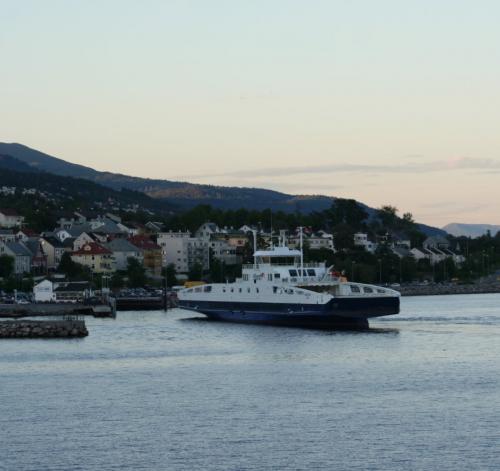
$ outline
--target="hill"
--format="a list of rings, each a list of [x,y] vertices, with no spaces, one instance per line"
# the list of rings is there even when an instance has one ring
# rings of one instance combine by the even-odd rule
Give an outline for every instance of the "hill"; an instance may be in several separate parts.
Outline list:
[[[23,210],[23,206],[32,206],[37,205],[46,209],[62,209],[93,208],[98,207],[111,210],[146,211],[157,213],[170,213],[173,207],[166,203],[152,198],[142,193],[124,189],[119,191],[104,186],[82,178],[65,177],[38,170],[25,164],[10,156],[0,155],[0,187],[15,187],[16,192],[14,196],[8,194],[1,196],[4,205]]]
[[[442,228],[442,229],[448,233],[456,237],[464,236],[467,237],[476,238],[487,234],[488,230],[493,237],[500,231],[500,225],[482,224],[451,223]]]
[[[278,211],[293,212],[297,211],[305,213],[323,210],[331,206],[333,198],[319,195],[291,195],[271,190],[252,188],[229,187],[195,184],[184,182],[136,177],[115,173],[98,171],[89,167],[71,163],[17,143],[0,143],[0,153],[12,156],[34,169],[43,170],[57,175],[88,179],[96,183],[118,190],[123,188],[144,193],[156,199],[167,200],[180,208],[188,209],[201,204],[206,204],[225,209],[235,209],[243,207],[260,210],[268,208]]]
[[[306,214],[322,211],[331,207],[334,197],[319,195],[293,195],[271,190],[255,188],[228,187],[196,184],[185,182],[135,177],[112,172],[101,172],[89,167],[71,163],[18,143],[0,143],[0,154],[11,156],[20,161],[17,165],[25,165],[24,170],[41,171],[63,177],[69,177],[89,180],[99,185],[100,192],[104,186],[124,194],[122,189],[133,191],[135,195],[144,194],[151,198],[141,203],[149,206],[153,201],[157,201],[157,207],[182,210],[189,209],[202,204],[222,209],[237,209],[244,208],[254,210],[261,210],[268,209],[290,213],[298,212]],[[428,235],[446,234],[440,229],[420,224],[420,230]],[[376,210],[360,203],[370,216],[375,218]]]

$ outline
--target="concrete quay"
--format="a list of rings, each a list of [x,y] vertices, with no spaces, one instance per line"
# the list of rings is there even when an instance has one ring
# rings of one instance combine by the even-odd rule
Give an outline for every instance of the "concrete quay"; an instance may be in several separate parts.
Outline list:
[[[0,304],[0,318],[16,318],[27,317],[52,316],[90,315],[96,317],[114,317],[116,313],[114,306],[106,304],[93,305],[77,304],[47,303],[33,303],[31,304]]]
[[[88,331],[83,320],[64,320],[50,321],[46,320],[42,321],[32,320],[11,320],[9,321],[0,321],[0,338],[73,338],[84,337],[88,335]]]

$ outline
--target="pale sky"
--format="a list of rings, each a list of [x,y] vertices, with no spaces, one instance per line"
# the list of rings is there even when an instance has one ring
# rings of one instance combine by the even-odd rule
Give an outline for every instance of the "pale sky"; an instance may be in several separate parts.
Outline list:
[[[0,142],[19,142],[61,158],[95,168],[139,176],[224,185],[264,187],[296,194],[321,194],[355,198],[371,206],[395,205],[403,212],[410,211],[421,222],[439,226],[452,222],[500,224],[500,1],[496,0],[282,0],[182,0],[176,1],[0,0]]]

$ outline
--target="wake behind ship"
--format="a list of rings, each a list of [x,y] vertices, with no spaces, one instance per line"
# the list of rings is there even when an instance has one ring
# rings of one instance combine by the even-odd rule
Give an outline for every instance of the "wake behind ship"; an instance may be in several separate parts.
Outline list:
[[[369,328],[368,318],[390,315],[399,313],[400,299],[399,292],[383,287],[359,283],[349,282],[323,263],[303,263],[303,250],[293,250],[287,247],[283,240],[283,245],[266,250],[254,251],[254,264],[243,266],[241,278],[232,283],[216,283],[182,289],[178,294],[178,304],[181,308],[204,314],[210,318],[232,322],[304,327],[309,328],[360,330]]]

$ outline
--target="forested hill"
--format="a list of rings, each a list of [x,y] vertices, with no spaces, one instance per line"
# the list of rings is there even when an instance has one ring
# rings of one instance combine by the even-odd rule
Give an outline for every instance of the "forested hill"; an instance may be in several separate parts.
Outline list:
[[[77,199],[89,199],[92,192],[103,197],[107,188],[110,198],[119,198],[122,202],[134,200],[146,208],[157,211],[174,210],[186,210],[202,204],[225,210],[237,210],[241,208],[260,211],[268,209],[277,212],[308,214],[329,209],[336,198],[322,195],[292,195],[266,189],[214,186],[128,176],[109,172],[101,172],[88,167],[71,163],[20,144],[0,143],[0,154],[4,155],[4,167],[25,172],[29,171],[62,177],[70,177],[79,179],[75,188],[68,188],[68,191],[79,193],[79,197],[72,195]],[[420,230],[428,235],[445,234],[443,230],[420,224]],[[52,185],[53,190],[65,180],[50,179],[39,176],[37,181],[43,181],[43,185]],[[359,203],[367,212],[370,217],[376,217],[377,211],[363,204]]]
[[[23,209],[22,205],[31,205],[34,201],[42,207],[69,210],[79,208],[89,208],[100,207],[110,209],[117,208],[121,209],[136,208],[161,214],[171,212],[172,206],[152,198],[142,193],[129,190],[118,191],[84,179],[55,175],[28,167],[10,156],[0,155],[0,187],[16,188],[16,194],[10,198],[6,195],[2,196],[3,206],[16,208],[22,213]]]
[[[23,162],[31,168],[41,170],[58,175],[84,178],[116,190],[124,188],[144,193],[156,199],[165,199],[181,208],[189,208],[202,204],[207,204],[224,209],[237,209],[242,207],[260,210],[269,208],[275,211],[295,212],[308,213],[314,211],[320,211],[330,207],[334,198],[321,195],[291,195],[271,190],[256,188],[227,187],[166,180],[142,178],[107,172],[101,172],[88,167],[71,163],[17,143],[0,143],[0,154],[8,154]]]

